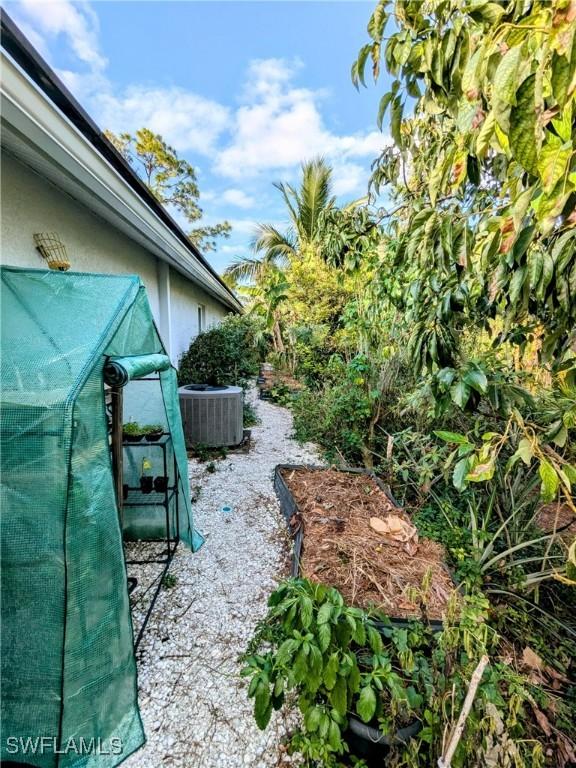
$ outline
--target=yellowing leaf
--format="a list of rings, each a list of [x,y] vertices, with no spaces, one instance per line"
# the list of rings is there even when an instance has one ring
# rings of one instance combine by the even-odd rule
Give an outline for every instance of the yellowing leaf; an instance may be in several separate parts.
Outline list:
[[[494,459],[491,459],[484,463],[476,465],[470,473],[469,472],[466,479],[473,482],[482,482],[490,479],[494,476],[495,463]]]
[[[495,125],[495,117],[493,112],[491,111],[484,120],[476,137],[476,141],[475,148],[477,157],[482,159],[490,147],[490,142],[494,133]]]
[[[516,453],[522,460],[526,465],[530,465],[533,455],[533,451],[531,442],[527,438],[523,438],[520,442],[517,449]]]
[[[544,190],[548,194],[552,192],[558,181],[564,176],[573,151],[571,142],[562,143],[562,140],[552,134],[548,134],[547,140],[540,152],[538,159],[538,167]]]
[[[469,58],[462,77],[462,90],[469,100],[476,100],[479,87],[478,76],[478,70],[481,59],[481,49],[479,49]]]
[[[534,190],[531,186],[518,196],[513,206],[512,213],[514,224],[514,229],[519,232],[524,218],[528,210]]]
[[[539,473],[541,480],[541,488],[540,493],[544,501],[550,502],[554,500],[559,486],[559,478],[554,468],[546,459],[542,459],[539,468]]]

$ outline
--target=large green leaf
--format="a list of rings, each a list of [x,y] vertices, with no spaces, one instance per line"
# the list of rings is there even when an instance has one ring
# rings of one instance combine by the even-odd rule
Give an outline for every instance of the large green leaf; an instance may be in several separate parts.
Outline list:
[[[522,167],[533,174],[538,172],[537,162],[538,154],[538,145],[536,129],[536,108],[535,95],[536,75],[531,75],[522,84],[517,93],[517,105],[511,109],[509,139],[511,151]]]
[[[553,501],[559,488],[559,478],[553,466],[545,459],[541,459],[539,469],[539,473],[541,480],[541,488],[540,493],[543,500],[547,502]]]
[[[487,377],[483,371],[477,368],[473,368],[465,372],[462,378],[463,382],[471,387],[481,394],[485,394],[488,384]]]
[[[339,675],[333,688],[330,692],[329,697],[330,702],[339,714],[345,717],[347,710],[347,681],[345,677]]]
[[[470,387],[464,380],[459,380],[451,387],[450,392],[451,398],[453,402],[463,409],[467,404],[470,394]]]
[[[511,105],[516,105],[516,92],[518,88],[518,79],[520,64],[522,60],[524,46],[520,44],[509,49],[502,58],[494,75],[493,84],[493,93],[495,97]]]
[[[528,264],[530,288],[533,292],[536,289],[539,283],[542,273],[544,261],[544,257],[542,251],[538,248],[534,248],[529,252],[528,259]]]
[[[366,685],[361,690],[359,698],[356,707],[357,712],[363,722],[368,723],[374,716],[376,711],[377,701],[376,694],[371,685]]]
[[[304,716],[304,724],[307,730],[312,733],[316,732],[318,730],[322,716],[322,710],[320,706],[313,705],[306,712]]]
[[[335,652],[331,654],[325,666],[323,676],[324,684],[327,690],[330,690],[335,686],[337,675],[339,668],[339,658],[338,653]]]
[[[455,487],[459,490],[464,490],[467,485],[467,478],[470,467],[470,461],[468,457],[466,457],[459,460],[456,464],[453,471],[452,480]]]
[[[568,89],[570,85],[571,77],[571,70],[570,61],[567,56],[554,53],[552,58],[551,75],[551,82],[553,94],[558,104],[562,107],[566,104]]]
[[[255,697],[254,710],[254,714],[257,725],[262,731],[266,728],[269,722],[272,711],[272,703],[271,703],[269,686],[267,684],[261,683],[258,687]]]
[[[400,129],[402,121],[403,109],[403,103],[400,96],[395,96],[392,102],[391,113],[391,135],[398,147],[402,147],[402,139]]]
[[[464,444],[469,444],[468,438],[464,435],[457,433],[447,431],[435,430],[434,433],[435,435],[444,441],[449,443]]]

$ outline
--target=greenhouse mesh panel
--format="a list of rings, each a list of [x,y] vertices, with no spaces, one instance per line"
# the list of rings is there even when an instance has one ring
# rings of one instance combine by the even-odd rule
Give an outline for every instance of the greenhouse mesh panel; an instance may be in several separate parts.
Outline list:
[[[138,277],[1,268],[2,348],[0,379],[2,394],[1,469],[2,474],[1,577],[1,758],[44,768],[114,768],[143,743],[144,736],[137,703],[137,680],[122,539],[111,463],[102,369],[110,358],[146,355],[166,355]],[[172,439],[182,477],[179,498],[181,538],[194,550],[203,540],[194,530],[174,369],[162,370],[154,391],[145,394],[153,400]],[[144,407],[133,393],[131,408]]]

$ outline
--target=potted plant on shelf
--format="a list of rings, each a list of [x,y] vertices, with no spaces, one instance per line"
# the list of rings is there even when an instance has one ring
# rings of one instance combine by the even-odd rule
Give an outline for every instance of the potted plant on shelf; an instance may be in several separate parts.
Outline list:
[[[143,427],[143,431],[148,442],[155,442],[159,440],[162,436],[164,432],[164,427],[160,424],[152,424],[150,425],[146,425]]]
[[[144,431],[140,424],[134,421],[130,421],[123,425],[123,439],[128,442],[139,442],[143,439],[144,435]]]
[[[154,479],[154,491],[158,493],[165,493],[168,487],[168,482],[169,478],[166,476],[156,476]]]
[[[153,490],[153,477],[151,473],[152,467],[152,462],[146,456],[142,461],[142,468],[140,480],[140,488],[142,493],[147,494],[151,493]]]

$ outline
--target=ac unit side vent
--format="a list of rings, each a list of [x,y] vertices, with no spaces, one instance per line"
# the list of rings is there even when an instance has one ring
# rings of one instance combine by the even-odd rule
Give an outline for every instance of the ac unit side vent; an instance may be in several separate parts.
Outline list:
[[[239,445],[243,437],[243,393],[240,387],[202,388],[193,385],[189,387],[181,387],[179,391],[181,412],[186,443],[189,448],[199,444],[205,445],[209,447],[232,446]]]

